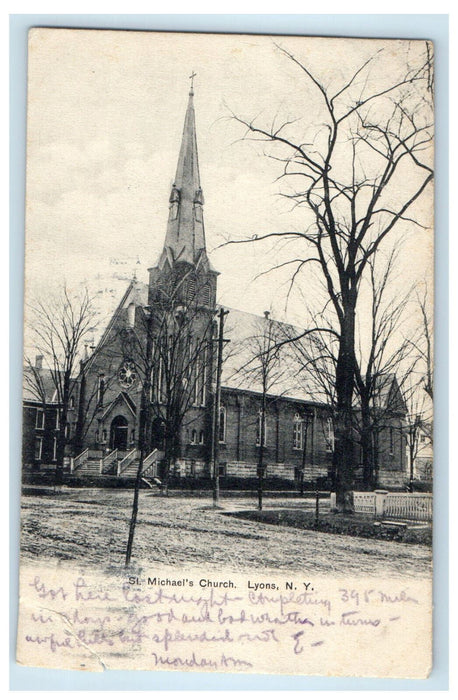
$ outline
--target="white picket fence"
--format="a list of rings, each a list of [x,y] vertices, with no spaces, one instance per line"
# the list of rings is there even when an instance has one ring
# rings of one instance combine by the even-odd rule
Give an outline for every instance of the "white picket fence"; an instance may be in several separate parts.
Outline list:
[[[374,492],[354,492],[354,504],[355,512],[373,515],[379,517],[388,517],[421,522],[428,522],[432,521],[432,494],[428,493],[403,493],[395,492],[391,493],[383,490],[378,490]]]
[[[409,493],[405,494],[399,493],[388,493],[385,500],[384,515],[403,519],[419,521],[432,521],[432,494],[423,493],[413,494]]]
[[[375,493],[369,492],[354,492],[354,504],[355,512],[360,513],[371,514],[375,515]]]

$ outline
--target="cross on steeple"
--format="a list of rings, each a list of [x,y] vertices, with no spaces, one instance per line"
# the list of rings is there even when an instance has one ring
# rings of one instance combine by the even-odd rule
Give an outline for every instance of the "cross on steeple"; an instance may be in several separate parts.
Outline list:
[[[189,78],[191,81],[190,94],[194,94],[193,91],[194,82],[193,84],[194,78],[197,74],[193,71],[189,77]]]

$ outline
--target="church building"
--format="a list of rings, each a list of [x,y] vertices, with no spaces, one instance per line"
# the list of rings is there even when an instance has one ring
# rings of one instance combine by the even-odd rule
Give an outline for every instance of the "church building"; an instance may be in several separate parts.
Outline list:
[[[168,220],[163,248],[156,265],[150,268],[148,284],[133,278],[92,354],[81,362],[81,369],[72,401],[72,423],[68,426],[67,471],[71,477],[96,477],[107,480],[133,480],[142,457],[144,479],[154,478],[174,484],[213,479],[216,469],[223,485],[254,484],[261,467],[266,483],[331,486],[334,440],[332,413],[327,404],[309,399],[297,380],[298,370],[290,356],[275,349],[278,340],[287,330],[286,325],[272,320],[267,312],[262,317],[217,305],[217,273],[207,255],[204,219],[204,198],[200,179],[192,87],[190,90],[174,183],[170,191]],[[401,404],[392,413],[391,422],[379,450],[379,484],[400,489],[406,478],[406,451],[402,428],[406,410]],[[42,452],[33,435],[27,453],[33,463]],[[30,425],[45,427],[30,416]],[[358,471],[359,454],[355,453],[355,467]],[[27,410],[34,408],[29,400]]]

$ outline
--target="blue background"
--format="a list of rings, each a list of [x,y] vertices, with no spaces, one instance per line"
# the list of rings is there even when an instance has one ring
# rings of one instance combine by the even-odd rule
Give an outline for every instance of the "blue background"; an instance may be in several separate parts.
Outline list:
[[[448,275],[448,15],[383,14],[273,15],[23,15],[10,16],[10,331],[10,429],[11,451],[10,478],[10,690],[265,690],[445,690],[448,686]],[[434,663],[430,678],[424,681],[238,674],[114,671],[87,673],[28,668],[15,664],[18,575],[20,479],[22,343],[26,112],[27,32],[33,26],[186,31],[431,39],[435,42],[437,118],[436,157],[436,190],[435,213],[436,220],[435,353],[436,363],[435,386],[435,446],[434,610]]]

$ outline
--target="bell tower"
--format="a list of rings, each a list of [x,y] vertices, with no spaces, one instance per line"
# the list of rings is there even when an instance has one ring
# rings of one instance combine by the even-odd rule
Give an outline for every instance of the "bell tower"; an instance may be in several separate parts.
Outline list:
[[[189,293],[199,295],[201,306],[214,308],[216,303],[216,280],[218,273],[212,266],[206,252],[205,228],[203,211],[204,199],[200,178],[196,131],[194,103],[194,87],[191,83],[176,171],[169,198],[169,212],[164,246],[156,267],[150,269],[150,293],[164,275],[176,277],[177,281],[186,278],[183,288]]]

